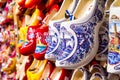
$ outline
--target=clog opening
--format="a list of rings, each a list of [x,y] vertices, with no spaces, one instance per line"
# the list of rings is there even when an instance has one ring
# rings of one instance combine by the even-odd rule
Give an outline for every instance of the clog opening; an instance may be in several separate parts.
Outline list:
[[[96,68],[95,68],[90,71],[92,74],[96,72],[100,72],[100,70]]]
[[[62,7],[58,13],[59,14],[55,15],[56,16],[52,18],[52,20],[56,20],[61,19],[65,17],[65,11],[67,10],[71,10],[72,7],[76,5],[72,5],[74,4],[74,0],[63,0],[65,1]],[[66,6],[66,4],[67,4],[67,5]]]
[[[77,70],[74,76],[73,80],[84,80],[83,77],[84,75],[82,71]]]
[[[96,77],[91,80],[102,80],[98,77]]]
[[[78,6],[76,11],[75,12],[74,16],[76,17],[74,18],[79,18],[87,16],[92,13],[90,12],[93,10],[94,6],[94,0],[81,0],[81,1]]]
[[[116,7],[120,7],[120,0],[116,0],[116,2],[112,5]]]
[[[36,69],[40,62],[39,61],[35,59],[29,69],[29,71],[34,71]]]

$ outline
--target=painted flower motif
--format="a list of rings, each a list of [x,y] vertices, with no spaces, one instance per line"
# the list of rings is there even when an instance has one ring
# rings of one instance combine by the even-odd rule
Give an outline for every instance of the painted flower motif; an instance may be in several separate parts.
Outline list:
[[[34,33],[31,33],[29,36],[30,39],[33,39],[34,37]]]
[[[62,64],[69,66],[67,65],[73,64],[71,65],[75,64],[80,63],[80,61],[88,56],[89,56],[89,54],[91,50],[94,45],[94,34],[95,34],[94,30],[98,22],[102,20],[103,16],[103,12],[101,12],[101,9],[100,11],[97,5],[94,15],[93,13],[93,15],[87,22],[75,24],[73,24],[69,27],[75,32],[77,39],[77,44],[78,42],[76,50],[72,56],[69,56],[69,54],[71,54],[69,50],[68,53],[64,52],[65,49],[64,48],[62,55],[61,53],[60,59],[58,56],[57,59],[58,61],[64,59],[66,59],[59,64],[64,65]],[[68,29],[66,29],[65,33],[66,32],[70,32],[66,30]],[[60,32],[62,32],[61,30]],[[64,47],[63,45],[62,47]]]
[[[46,54],[50,54],[48,53],[55,55],[54,54],[54,52],[56,56],[58,52],[59,51],[54,51],[53,53],[49,53],[51,52],[54,50],[58,43],[58,36],[57,32],[59,32],[60,30],[60,23],[54,23],[53,26],[49,26],[50,28],[54,27],[55,29],[56,27],[57,33],[54,29],[51,31],[50,31],[49,35],[46,40],[47,40],[48,44],[48,48],[46,52]]]
[[[109,52],[108,59],[109,64],[116,64],[120,62],[120,54],[116,52]]]

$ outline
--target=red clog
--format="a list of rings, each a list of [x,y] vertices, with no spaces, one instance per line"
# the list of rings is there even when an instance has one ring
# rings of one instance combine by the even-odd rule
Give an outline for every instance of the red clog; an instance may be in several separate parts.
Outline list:
[[[36,30],[36,34],[37,44],[36,49],[34,54],[34,58],[38,59],[39,60],[44,59],[44,55],[45,55],[47,49],[47,45],[46,38],[48,36],[48,32],[49,30],[47,25],[49,20],[52,18],[53,14],[54,14],[59,10],[59,6],[56,4],[52,6],[50,11],[49,11],[47,16],[46,17],[43,21],[43,25],[41,27]]]
[[[46,37],[48,34],[48,26],[43,27],[39,28],[36,30],[36,36],[37,44],[36,49],[34,53],[34,58],[39,59],[37,60],[44,59],[44,56],[46,52],[47,48],[47,42],[45,41]]]
[[[36,27],[32,26],[30,26],[28,27],[27,36],[27,40],[23,45],[19,47],[19,50],[20,54],[27,56],[33,54],[35,50],[36,46],[36,38],[35,31]]]

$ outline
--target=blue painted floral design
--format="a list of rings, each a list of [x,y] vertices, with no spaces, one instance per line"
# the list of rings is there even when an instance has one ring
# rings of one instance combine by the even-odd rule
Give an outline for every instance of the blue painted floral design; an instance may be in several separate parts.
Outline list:
[[[116,52],[109,52],[108,56],[108,60],[109,64],[114,65],[120,62],[120,54]]]
[[[74,35],[73,37],[72,34],[70,32],[66,32],[66,29],[63,27],[61,28],[62,32],[60,33],[62,37],[61,37],[60,41],[61,41],[59,46],[57,50],[58,50],[59,53],[57,59],[61,59],[67,57],[65,56],[69,55],[70,52],[71,54],[71,50],[72,52],[75,45]],[[63,55],[62,56],[63,50],[65,54]]]
[[[66,47],[66,44],[69,43],[64,41],[64,37],[63,36],[60,40],[62,45],[63,44],[65,45],[63,46],[60,45],[60,46],[62,50],[61,50],[59,55],[61,55],[57,57],[57,61],[65,59],[64,61],[60,62],[61,66],[63,64],[68,66],[70,63],[73,64],[79,63],[82,59],[88,56],[91,50],[94,45],[94,29],[97,24],[97,22],[98,24],[100,20],[101,21],[103,17],[103,9],[105,8],[100,5],[99,7],[98,4],[96,4],[96,8],[94,13],[92,17],[87,21],[83,23],[72,24],[70,27],[72,31],[73,30],[76,35],[78,44],[77,43],[77,47],[76,50],[72,56],[69,56],[70,53],[71,55],[72,50],[67,51],[68,49],[68,47]],[[62,29],[66,27],[62,26],[60,30],[61,34],[63,34],[62,32],[70,33],[70,31],[67,31],[67,28],[66,31],[61,31],[64,30]],[[72,32],[69,36],[72,36]],[[73,40],[74,38],[76,36],[73,36]],[[65,47],[65,49],[62,48]],[[74,41],[73,42],[74,44]]]
[[[59,32],[60,30],[60,21],[59,23],[57,22],[53,24],[53,26],[49,26],[49,28],[55,27],[54,28],[57,29],[55,30],[53,29],[51,30],[53,31],[50,31],[49,35],[46,40],[48,43],[48,51],[47,49],[46,54],[50,54],[48,53],[52,54],[57,55],[58,51],[54,51],[53,53],[49,53],[54,50],[58,43],[58,36],[59,34],[57,32]],[[57,30],[58,31],[56,32],[56,30]]]

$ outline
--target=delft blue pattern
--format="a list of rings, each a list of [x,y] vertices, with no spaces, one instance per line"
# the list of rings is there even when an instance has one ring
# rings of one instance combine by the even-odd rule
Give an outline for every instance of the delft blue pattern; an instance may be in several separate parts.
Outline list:
[[[53,34],[49,34],[49,36],[46,38],[46,40],[48,42],[48,48],[46,52],[46,54],[49,54],[50,52],[53,51],[53,50],[57,45],[58,44],[58,35],[55,30],[51,31]],[[53,24],[53,26],[50,26],[50,27],[55,27],[58,30],[58,33],[60,31],[60,23],[57,22]],[[57,55],[58,51],[56,50],[56,51],[54,51],[54,53],[51,53],[51,54]],[[54,53],[55,53],[55,54]]]
[[[44,49],[45,51],[46,46],[39,46],[37,45],[35,52],[35,53],[39,53],[43,51]]]
[[[60,33],[62,36],[63,37],[59,40],[61,41],[59,46],[57,50],[59,51],[59,53],[57,59],[58,60],[62,60],[60,59],[64,58],[70,54],[68,53],[71,53],[75,45],[75,40],[73,35],[72,37],[72,34],[65,29],[67,28],[61,27],[60,31],[61,33]],[[64,56],[63,54],[64,52]],[[61,32],[61,31],[62,31],[63,32]],[[66,38],[66,36],[67,36],[67,37]],[[69,36],[69,37],[68,38],[68,36]]]
[[[73,55],[65,60],[65,61],[60,62],[61,66],[62,64],[67,65],[69,65],[69,63],[75,64],[78,63],[89,54],[89,52],[93,46],[94,44],[94,36],[93,38],[94,32],[94,28],[97,24],[98,22],[102,20],[103,16],[103,12],[104,6],[100,5],[99,7],[97,3],[95,11],[93,15],[88,21],[84,23],[73,24],[69,27],[76,33],[78,43],[77,48]],[[67,57],[70,53],[71,52],[64,52],[65,48],[62,53],[59,54],[62,56],[58,56],[57,59],[58,61],[63,59]],[[64,40],[65,39],[61,39],[61,40],[61,42],[65,42],[63,41],[62,40]],[[61,46],[61,50],[62,48],[63,47],[65,46]],[[102,11],[99,10],[102,9]],[[70,31],[65,31],[68,32]],[[65,44],[68,42],[64,43]],[[62,27],[63,29],[63,26]]]
[[[116,52],[109,52],[108,56],[108,60],[109,64],[113,64],[111,65],[116,64],[120,62],[120,54]]]

